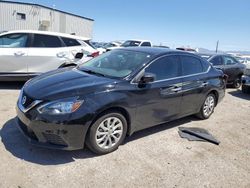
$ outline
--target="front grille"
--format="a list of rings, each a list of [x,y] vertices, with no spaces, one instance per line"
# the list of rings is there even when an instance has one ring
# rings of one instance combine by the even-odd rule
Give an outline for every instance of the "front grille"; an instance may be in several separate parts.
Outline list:
[[[67,146],[66,142],[58,135],[50,133],[42,133],[45,138],[46,139],[48,143],[58,145]]]

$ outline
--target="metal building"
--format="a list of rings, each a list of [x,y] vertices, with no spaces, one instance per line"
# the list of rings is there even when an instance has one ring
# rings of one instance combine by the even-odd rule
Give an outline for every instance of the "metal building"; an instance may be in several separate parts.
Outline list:
[[[0,31],[21,30],[36,30],[51,31],[71,34],[73,33],[77,35],[85,37],[92,38],[93,25],[94,21],[93,19],[87,18],[51,8],[41,5],[30,3],[25,3],[9,1],[0,1]]]

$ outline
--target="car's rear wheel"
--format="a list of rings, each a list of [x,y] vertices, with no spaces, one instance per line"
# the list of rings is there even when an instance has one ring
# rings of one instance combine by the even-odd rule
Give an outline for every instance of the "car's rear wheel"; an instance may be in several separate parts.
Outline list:
[[[207,119],[211,116],[214,111],[214,110],[216,103],[216,98],[214,94],[213,93],[209,93],[211,94],[208,94],[201,108],[199,113],[196,115],[201,119]]]
[[[233,83],[233,87],[237,89],[241,87],[241,79],[240,78],[236,79]]]
[[[87,140],[87,145],[92,152],[99,154],[106,154],[116,150],[123,141],[126,135],[127,129],[127,122],[125,118],[122,114],[114,112],[110,112],[103,115],[96,120],[92,125],[88,133]]]

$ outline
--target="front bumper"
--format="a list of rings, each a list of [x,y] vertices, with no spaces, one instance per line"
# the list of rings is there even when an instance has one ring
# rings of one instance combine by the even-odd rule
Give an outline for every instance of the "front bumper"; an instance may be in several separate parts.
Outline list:
[[[22,133],[23,133],[30,143],[39,146],[53,149],[70,150],[75,150],[84,148],[84,141],[88,126],[78,124],[56,123],[43,121],[38,118],[33,119],[28,117],[27,113],[22,112],[17,104],[16,108],[17,114],[16,122],[18,126]]]
[[[243,75],[242,78],[242,84],[247,86],[250,87],[250,76],[246,75]]]

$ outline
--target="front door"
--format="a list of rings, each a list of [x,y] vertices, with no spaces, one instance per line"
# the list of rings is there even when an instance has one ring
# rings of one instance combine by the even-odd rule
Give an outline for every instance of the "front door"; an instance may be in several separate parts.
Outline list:
[[[0,76],[4,76],[8,75],[13,76],[26,76],[27,74],[27,59],[28,51],[29,51],[27,47],[28,41],[28,36],[30,35],[23,33],[14,33],[12,34],[8,34],[0,36]]]
[[[149,65],[145,70],[145,74],[149,73],[155,75],[155,81],[147,84],[143,87],[139,87],[139,84],[135,92],[137,107],[136,118],[137,130],[143,129],[149,127],[169,121],[177,118],[179,114],[180,110],[182,94],[181,95],[182,85],[182,80],[179,78],[181,70],[180,63],[178,56],[170,55],[160,58]]]

